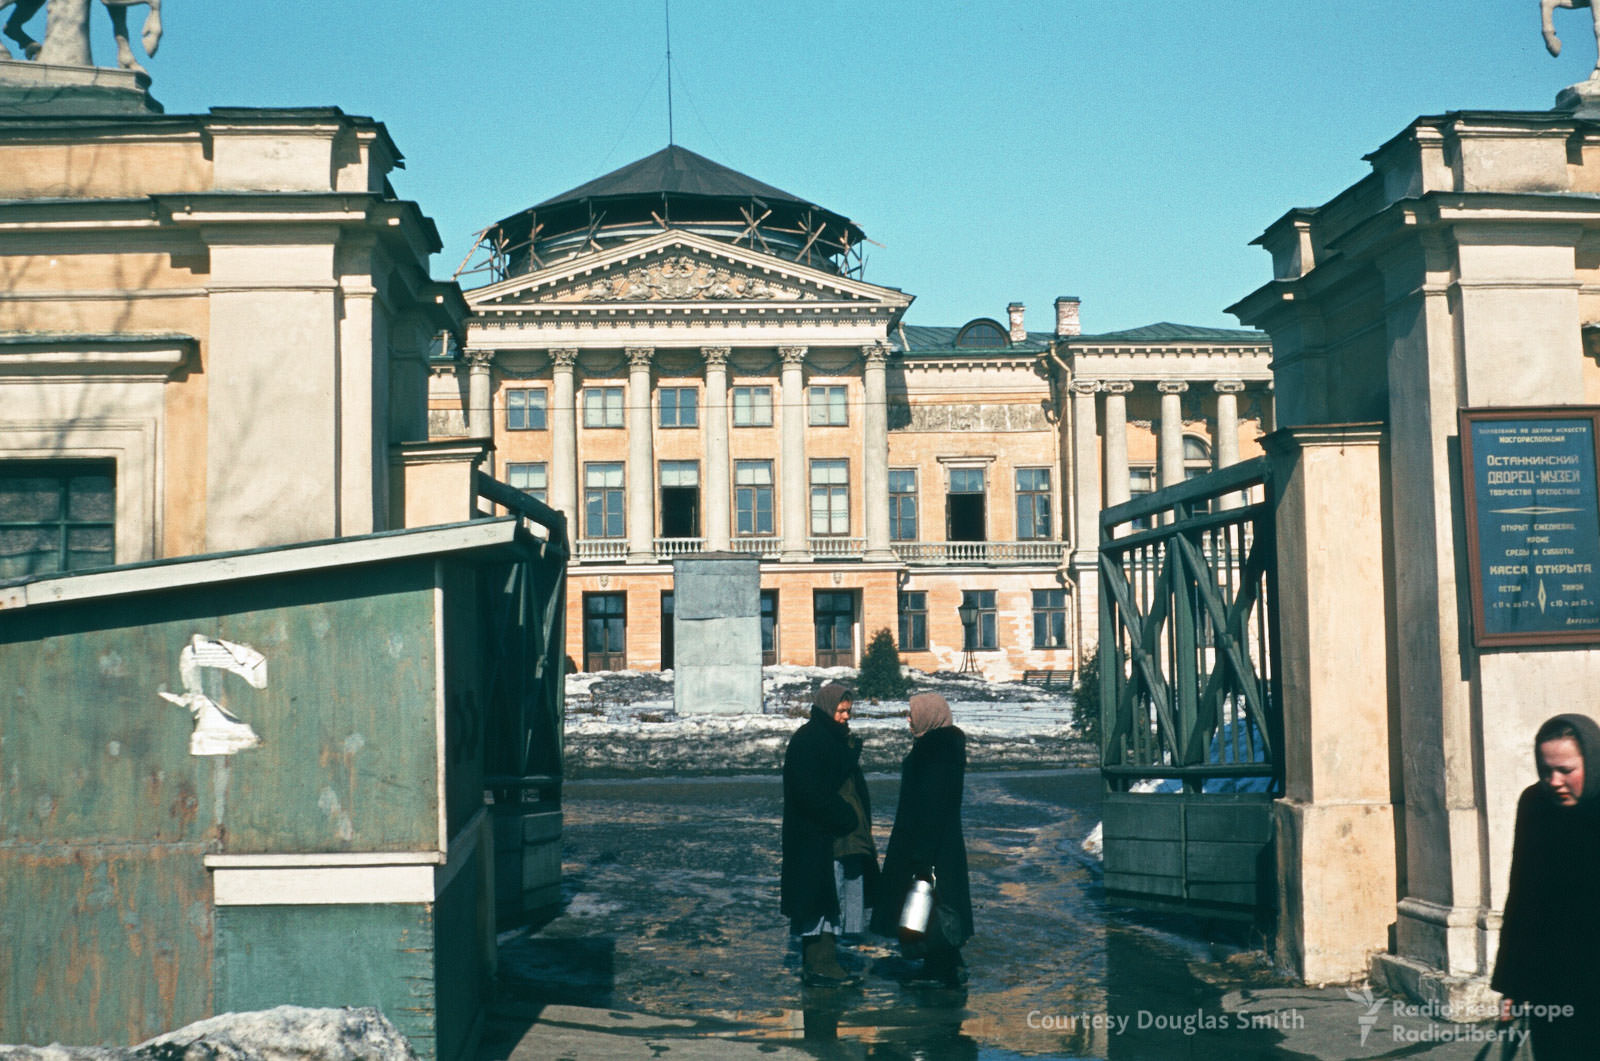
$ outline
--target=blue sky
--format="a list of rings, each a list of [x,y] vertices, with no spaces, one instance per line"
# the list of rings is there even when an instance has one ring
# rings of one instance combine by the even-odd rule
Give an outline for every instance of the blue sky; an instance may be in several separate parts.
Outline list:
[[[1539,39],[1537,0],[1396,3],[1392,0],[1192,0],[1129,4],[1098,0],[955,2],[674,0],[671,10],[676,142],[724,164],[853,218],[871,237],[865,279],[912,292],[911,324],[957,324],[1025,302],[1031,327],[1049,328],[1056,295],[1081,296],[1086,331],[1116,330],[1162,320],[1237,327],[1224,308],[1269,279],[1268,255],[1248,243],[1290,207],[1318,205],[1367,172],[1362,157],[1418,117],[1450,110],[1546,109],[1561,87],[1587,77],[1596,59],[1588,12],[1556,12],[1565,54],[1552,60]],[[174,114],[220,105],[337,106],[384,121],[408,161],[393,183],[437,222],[445,244],[432,269],[448,277],[484,225],[667,145],[663,0],[493,0],[453,5],[397,0],[275,0],[271,3],[169,1],[165,44],[150,66],[156,96]],[[96,15],[96,54],[111,58],[102,15]]]

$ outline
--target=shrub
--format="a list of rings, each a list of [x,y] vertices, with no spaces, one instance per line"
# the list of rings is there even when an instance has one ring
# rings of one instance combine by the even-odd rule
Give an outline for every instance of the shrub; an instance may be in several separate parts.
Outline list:
[[[900,699],[906,697],[908,685],[902,672],[900,660],[894,638],[889,629],[883,628],[874,634],[863,656],[858,678],[856,693],[860,698],[869,700]]]
[[[1097,645],[1078,668],[1077,683],[1074,688],[1074,720],[1082,738],[1098,746],[1101,741],[1101,725],[1100,702],[1101,688],[1099,650]]]

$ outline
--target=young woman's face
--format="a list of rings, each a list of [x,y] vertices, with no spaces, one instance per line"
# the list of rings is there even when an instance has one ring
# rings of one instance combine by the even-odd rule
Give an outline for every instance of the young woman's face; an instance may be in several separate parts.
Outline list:
[[[1566,806],[1575,805],[1583,794],[1585,781],[1584,762],[1579,744],[1572,737],[1561,737],[1540,744],[1538,748],[1539,770],[1542,781],[1546,784],[1559,803]]]
[[[851,717],[852,703],[850,700],[846,699],[841,701],[835,706],[833,717],[835,722],[841,724],[848,723]]]

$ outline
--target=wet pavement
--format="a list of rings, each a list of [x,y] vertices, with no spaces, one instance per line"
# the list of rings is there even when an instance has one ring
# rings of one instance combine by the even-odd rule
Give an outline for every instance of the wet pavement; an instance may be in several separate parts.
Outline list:
[[[1098,819],[1099,775],[1095,770],[968,773],[964,812],[977,934],[963,949],[971,976],[963,990],[920,988],[903,982],[914,966],[898,957],[891,942],[873,937],[845,950],[840,959],[865,977],[859,989],[802,989],[798,951],[778,910],[780,783],[776,776],[573,782],[565,788],[564,908],[553,921],[501,939],[499,1000],[485,1039],[484,1058],[770,1056],[776,1054],[848,1058],[1001,1059],[1016,1057],[1243,1059],[1258,1058],[1474,1057],[1485,1044],[1462,1027],[1391,1016],[1392,1008],[1353,1000],[1342,990],[1291,989],[1233,929],[1219,943],[1110,905],[1077,845]],[[869,776],[880,855],[895,806],[897,777]]]

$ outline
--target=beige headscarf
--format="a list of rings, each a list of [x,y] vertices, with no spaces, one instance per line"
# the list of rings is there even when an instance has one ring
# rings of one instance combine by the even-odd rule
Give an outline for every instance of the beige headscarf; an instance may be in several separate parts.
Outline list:
[[[952,719],[950,708],[945,698],[936,693],[925,692],[915,694],[910,698],[909,705],[910,729],[914,738],[918,738],[935,729],[951,725]]]

